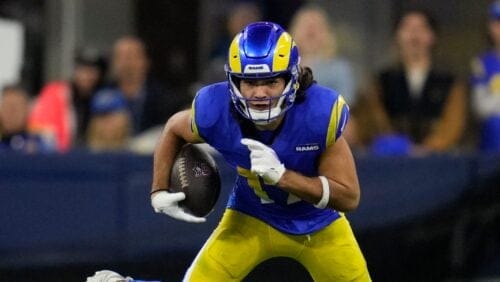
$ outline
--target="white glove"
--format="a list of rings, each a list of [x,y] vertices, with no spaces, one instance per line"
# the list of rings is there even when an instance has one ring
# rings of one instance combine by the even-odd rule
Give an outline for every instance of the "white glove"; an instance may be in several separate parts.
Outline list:
[[[129,277],[124,277],[117,273],[109,270],[100,270],[102,271],[97,271],[93,276],[89,277],[87,277],[86,282],[124,282],[133,281],[133,279]]]
[[[201,223],[207,220],[203,217],[197,217],[193,215],[187,213],[179,206],[179,202],[185,199],[186,197],[185,193],[183,192],[170,193],[166,191],[161,191],[153,194],[151,201],[152,205],[156,213],[163,213],[168,215],[176,219],[188,222],[197,223]]]
[[[285,171],[285,166],[281,162],[273,149],[258,141],[252,139],[244,138],[240,140],[242,144],[247,146],[251,153],[250,155],[251,163],[251,171],[263,178],[265,183],[268,184],[274,185],[278,183]]]

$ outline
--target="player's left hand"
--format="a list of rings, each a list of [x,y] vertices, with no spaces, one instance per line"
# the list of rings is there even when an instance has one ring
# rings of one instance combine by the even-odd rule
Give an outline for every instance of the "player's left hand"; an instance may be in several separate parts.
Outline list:
[[[251,163],[251,171],[263,178],[266,184],[276,185],[279,181],[286,170],[284,165],[281,162],[273,149],[258,141],[252,139],[244,138],[240,140],[243,145],[247,146],[251,153],[250,155]]]

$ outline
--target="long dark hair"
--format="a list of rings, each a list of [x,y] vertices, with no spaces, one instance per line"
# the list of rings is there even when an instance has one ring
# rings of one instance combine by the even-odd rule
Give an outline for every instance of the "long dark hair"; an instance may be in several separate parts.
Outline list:
[[[300,103],[301,102],[305,99],[306,91],[315,81],[313,76],[313,72],[311,68],[306,66],[304,67],[300,67],[299,80],[298,78],[299,84],[299,89],[297,90],[296,99],[296,103]]]

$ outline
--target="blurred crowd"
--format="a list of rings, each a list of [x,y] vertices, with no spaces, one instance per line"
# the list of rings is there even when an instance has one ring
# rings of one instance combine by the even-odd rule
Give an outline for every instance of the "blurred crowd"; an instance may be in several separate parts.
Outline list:
[[[352,63],[339,52],[338,44],[341,40],[327,11],[318,5],[306,4],[297,10],[286,27],[298,45],[301,58],[301,66],[310,66],[317,82],[333,89],[342,95],[350,106],[351,114],[344,136],[357,154],[416,156],[446,152],[500,152],[500,1],[494,1],[488,8],[488,33],[491,45],[477,51],[477,57],[471,59],[470,74],[465,78],[435,60],[435,45],[447,43],[439,40],[440,27],[435,17],[423,8],[415,7],[404,10],[397,18],[393,27],[391,56],[392,62],[369,75],[369,79],[363,79],[355,73]],[[0,150],[9,150],[27,153],[40,152],[66,152],[71,150],[110,151],[127,151],[150,154],[166,120],[177,111],[190,106],[193,93],[178,93],[150,75],[151,64],[147,46],[139,36],[126,35],[115,41],[108,58],[85,47],[75,53],[73,74],[68,79],[46,82],[38,93],[29,93],[21,84],[12,84],[3,88],[0,98]],[[235,3],[227,13],[225,34],[213,41],[209,61],[192,90],[204,84],[225,80],[224,66],[227,49],[232,37],[248,23],[266,19],[257,2],[245,1]]]
[[[53,81],[46,83],[32,101],[24,88],[20,85],[8,85],[3,89],[0,101],[0,128],[1,148],[29,153],[34,152],[66,152],[70,150],[89,150],[94,152],[111,151],[130,151],[147,154],[153,151],[156,139],[161,132],[164,123],[172,114],[190,105],[190,97],[171,92],[162,82],[150,76],[150,62],[144,42],[138,37],[128,35],[116,40],[110,58],[106,58],[91,50],[80,50],[75,57],[73,73],[69,79]]]

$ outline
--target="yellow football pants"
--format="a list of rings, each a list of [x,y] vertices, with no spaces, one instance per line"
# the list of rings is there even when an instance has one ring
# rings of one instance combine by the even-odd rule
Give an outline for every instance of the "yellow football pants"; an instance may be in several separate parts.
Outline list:
[[[195,259],[185,275],[184,280],[196,282],[203,281],[242,281],[252,269],[265,260],[275,257],[287,257],[297,260],[308,270],[314,281],[371,281],[365,260],[354,236],[347,219],[343,216],[322,230],[308,235],[291,235],[280,232],[262,221],[237,211],[227,209],[221,221]]]

